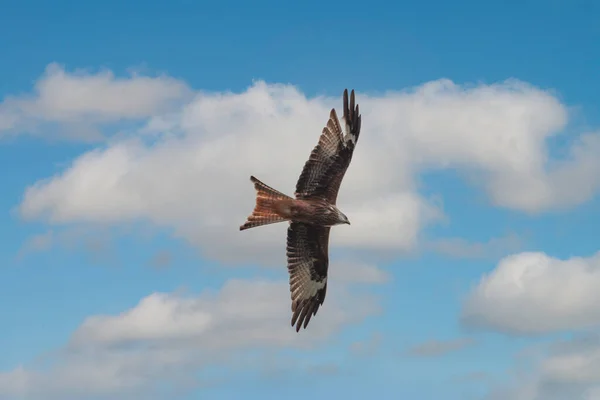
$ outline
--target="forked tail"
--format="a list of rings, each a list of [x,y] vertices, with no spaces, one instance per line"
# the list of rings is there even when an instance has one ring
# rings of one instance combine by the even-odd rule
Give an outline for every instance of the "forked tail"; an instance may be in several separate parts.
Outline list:
[[[256,197],[256,204],[252,213],[244,224],[240,226],[240,231],[259,226],[281,222],[289,219],[285,216],[289,213],[289,205],[293,199],[290,197],[270,187],[251,175],[250,180],[252,181],[257,192]]]

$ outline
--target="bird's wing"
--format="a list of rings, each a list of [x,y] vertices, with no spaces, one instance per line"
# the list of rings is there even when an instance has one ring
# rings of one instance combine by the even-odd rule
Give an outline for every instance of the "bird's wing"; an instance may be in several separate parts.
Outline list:
[[[291,326],[296,325],[297,333],[302,326],[306,328],[312,316],[316,314],[326,295],[328,263],[328,245],[330,228],[292,221],[288,229],[287,238],[287,251],[289,279],[292,304],[292,313]]]
[[[335,109],[331,109],[329,121],[324,129],[317,145],[312,151],[310,156],[305,164],[296,186],[296,197],[304,199],[318,197],[326,199],[331,203],[335,204],[341,182],[349,165],[360,133],[361,123],[361,118],[358,105],[355,106],[355,95],[353,89],[348,102],[348,92],[346,88],[343,95],[344,111],[343,117],[346,135],[343,134]]]

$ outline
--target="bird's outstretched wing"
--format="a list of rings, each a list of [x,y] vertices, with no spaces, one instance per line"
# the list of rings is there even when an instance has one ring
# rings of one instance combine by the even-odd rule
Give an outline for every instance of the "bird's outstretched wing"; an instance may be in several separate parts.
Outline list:
[[[351,161],[354,149],[360,134],[361,122],[361,116],[359,112],[359,106],[355,104],[355,95],[353,89],[350,95],[350,102],[348,98],[348,92],[346,88],[343,97],[343,121],[345,125],[345,137],[335,110],[331,109],[329,121],[323,130],[318,143],[312,151],[309,158],[305,164],[296,186],[296,197],[304,199],[308,198],[321,197],[335,205],[341,182]]]
[[[289,279],[292,304],[292,313],[291,326],[296,325],[297,333],[303,325],[305,329],[312,316],[316,314],[325,299],[327,284],[328,258],[328,245],[330,228],[292,221],[288,229],[287,236],[287,251]]]

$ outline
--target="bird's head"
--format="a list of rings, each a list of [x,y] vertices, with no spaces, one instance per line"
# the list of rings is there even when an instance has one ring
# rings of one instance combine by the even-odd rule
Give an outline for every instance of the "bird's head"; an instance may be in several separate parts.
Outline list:
[[[350,222],[345,214],[340,211],[335,205],[329,203],[328,207],[330,212],[334,215],[336,215],[338,221],[337,224],[346,224],[350,225]]]
[[[340,220],[343,224],[347,224],[350,225],[350,222],[347,216],[344,214],[340,212]]]

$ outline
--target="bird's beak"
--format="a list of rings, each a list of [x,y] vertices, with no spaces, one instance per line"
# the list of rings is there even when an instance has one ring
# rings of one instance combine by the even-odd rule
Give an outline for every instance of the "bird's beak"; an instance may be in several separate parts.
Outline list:
[[[350,225],[350,221],[348,220],[346,220],[346,224]]]

